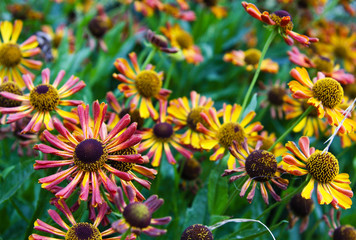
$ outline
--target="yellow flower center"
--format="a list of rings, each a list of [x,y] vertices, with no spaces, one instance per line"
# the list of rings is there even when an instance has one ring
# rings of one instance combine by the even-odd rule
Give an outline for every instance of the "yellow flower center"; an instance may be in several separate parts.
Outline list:
[[[348,53],[350,50],[345,45],[341,44],[334,46],[334,53],[336,57],[341,59],[345,59],[347,58],[349,54]]]
[[[69,228],[65,236],[65,240],[102,240],[102,237],[100,232],[97,227],[93,226],[91,223],[87,223],[86,222],[82,223],[78,223]]]
[[[278,10],[271,14],[270,17],[276,24],[276,25],[280,26],[281,22],[283,17],[285,17],[289,16],[291,18],[290,14],[286,11],[282,10]],[[291,20],[287,25],[282,28],[285,30],[290,30],[290,32],[293,28],[293,24]]]
[[[313,178],[319,182],[324,183],[328,183],[332,181],[339,173],[339,165],[338,161],[333,154],[329,153],[330,152],[323,153],[318,150],[310,156],[307,161],[306,168]]]
[[[7,43],[3,43],[5,44],[0,45],[0,64],[5,67],[7,68],[11,68],[16,66],[21,62],[22,58],[21,50],[17,44]]]
[[[246,64],[250,65],[254,65],[258,64],[259,60],[261,56],[261,51],[260,51],[257,49],[252,48],[245,51],[245,55],[244,60],[246,63]]]
[[[125,208],[123,212],[123,217],[124,217],[126,221],[130,226],[140,228],[145,228],[149,226],[151,221],[152,216],[151,213],[148,208],[144,203],[138,202],[133,202],[135,203],[131,203],[127,206]]]
[[[327,73],[331,73],[333,70],[333,63],[330,59],[323,57],[317,57],[313,59],[313,63],[316,65],[316,69],[319,71]]]
[[[37,86],[30,92],[30,102],[33,107],[37,110],[41,112],[48,112],[53,110],[58,106],[59,102],[59,96],[58,92],[52,85],[46,84],[41,84]]]
[[[271,138],[266,138],[262,140],[262,146],[259,148],[262,150],[267,150],[274,144],[274,140]]]
[[[320,101],[321,101],[324,106],[332,109],[333,108],[340,104],[344,95],[343,89],[339,82],[331,78],[322,78],[324,79],[319,79],[314,85],[312,89],[313,93],[313,96]]]
[[[21,90],[17,84],[13,82],[4,82],[4,83],[0,85],[0,92],[7,92],[19,95],[23,95],[23,94]],[[21,105],[21,102],[19,101],[14,100],[6,98],[0,95],[0,107],[16,107]]]
[[[281,87],[277,87],[277,86],[269,90],[267,94],[269,102],[273,105],[276,106],[282,106],[284,102],[284,100],[283,99],[286,94],[286,90]]]
[[[333,240],[355,240],[356,238],[356,231],[354,227],[350,225],[343,225],[336,228],[333,233]]]
[[[249,154],[249,155],[246,159],[245,163],[245,167],[246,171],[251,178],[256,181],[263,182],[265,182],[271,179],[275,174],[277,170],[277,162],[275,156],[270,152],[263,150],[256,150]]]
[[[135,83],[136,88],[140,95],[146,98],[150,98],[156,96],[159,92],[161,88],[162,84],[162,82],[156,72],[152,70],[143,70],[137,75]]]
[[[183,49],[187,49],[191,48],[194,44],[194,43],[193,39],[189,33],[183,30],[181,30],[177,33],[176,37],[176,41],[180,48]]]
[[[238,142],[237,143],[241,144],[244,140],[245,138],[245,133],[243,128],[237,123],[224,123],[220,128],[218,132],[217,137],[219,141],[220,144],[227,148],[231,146],[234,140]]]
[[[203,112],[204,108],[202,107],[196,107],[192,109],[188,115],[187,120],[187,124],[192,130],[196,130],[197,124],[200,122],[202,124],[206,127],[208,126],[204,119],[201,117],[200,113]]]
[[[172,125],[168,123],[158,123],[154,126],[153,131],[154,135],[157,137],[157,140],[164,141],[166,141],[170,139],[170,138],[173,134],[174,133]]]
[[[123,172],[127,172],[131,170],[135,165],[134,163],[119,161],[118,161],[109,160],[106,162],[116,169]],[[129,147],[109,154],[112,155],[132,155],[137,154],[137,150],[133,147]]]
[[[99,140],[89,138],[91,139],[86,139],[79,143],[76,147],[73,156],[74,160],[74,164],[81,170],[88,172],[92,172],[96,171],[101,168],[106,161],[107,159],[107,150],[103,144]]]

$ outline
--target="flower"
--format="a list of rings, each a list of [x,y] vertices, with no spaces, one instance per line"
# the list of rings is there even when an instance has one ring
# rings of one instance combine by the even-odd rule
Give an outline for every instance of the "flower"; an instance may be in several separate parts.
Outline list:
[[[43,64],[39,61],[34,60],[26,58],[32,57],[40,53],[40,48],[37,49],[38,43],[34,35],[28,38],[26,41],[19,45],[16,43],[21,32],[23,24],[22,20],[17,20],[13,23],[6,21],[1,21],[0,26],[2,42],[0,38],[0,78],[8,77],[10,81],[16,82],[21,89],[25,86],[24,81],[21,76],[20,72],[23,74],[29,74],[31,81],[34,79],[34,76],[27,68],[39,70]]]
[[[229,62],[237,66],[245,66],[248,71],[256,70],[258,66],[259,60],[261,56],[261,51],[258,51],[260,50],[253,48],[249,49],[245,51],[239,50],[234,50],[230,52],[225,54],[223,58],[224,61]],[[274,62],[270,59],[264,59],[261,64],[261,71],[267,72],[270,73],[277,73],[279,69],[278,63]]]
[[[319,118],[318,117],[318,112],[314,107],[311,112],[301,120],[299,124],[296,125],[293,129],[294,132],[298,132],[302,131],[303,135],[311,137],[312,136],[319,137],[319,133],[325,131],[327,127],[327,122]],[[290,119],[295,119],[304,113],[310,105],[308,105],[307,100],[301,99],[294,99],[286,95],[284,99],[283,109],[285,113],[285,119],[289,120]]]
[[[256,143],[251,146],[256,147],[257,143],[261,140],[262,144],[259,149],[262,150],[269,150],[269,148],[273,146],[273,145],[277,139],[275,133],[270,133],[270,135],[267,131],[263,131],[257,135],[255,135],[251,136],[251,142]],[[271,151],[275,156],[281,156],[284,152],[288,151],[287,150],[282,143],[278,142],[275,146]]]
[[[263,129],[263,127],[260,122],[250,123],[256,114],[254,111],[250,111],[242,120],[239,124],[237,121],[240,117],[242,106],[235,104],[233,106],[224,104],[223,109],[223,123],[222,125],[219,119],[218,114],[215,108],[210,108],[207,113],[201,112],[200,114],[204,121],[207,123],[208,127],[205,127],[200,121],[197,125],[197,130],[203,133],[207,136],[207,139],[201,139],[201,146],[203,149],[210,150],[215,148],[215,152],[211,155],[209,159],[213,161],[219,160],[223,157],[225,152],[232,144],[234,140],[239,144],[242,144],[246,137],[248,142],[252,134]],[[234,157],[230,154],[228,161],[228,168],[231,169],[235,168],[236,163]]]
[[[200,142],[201,144],[201,140],[206,139],[205,135],[197,130],[197,125],[199,122],[207,127],[207,123],[203,119],[200,114],[203,111],[208,111],[208,109],[212,107],[214,102],[209,98],[202,96],[193,90],[190,94],[191,100],[191,104],[189,104],[189,100],[185,97],[176,99],[170,101],[170,105],[168,108],[169,118],[176,124],[179,129],[188,128],[182,135],[181,138],[182,143],[186,145],[190,145],[196,149],[201,149]]]
[[[132,69],[126,59],[120,58],[116,59],[114,66],[119,70],[119,74],[114,73],[113,77],[124,83],[119,84],[118,87],[119,90],[124,93],[125,97],[133,97],[130,101],[130,108],[131,110],[139,108],[140,116],[143,118],[147,118],[150,116],[154,119],[158,119],[158,113],[154,107],[153,107],[151,98],[153,97],[159,100],[165,100],[172,91],[162,88],[163,72],[158,73],[154,71],[154,67],[151,65],[147,65],[146,69],[141,70],[137,62],[137,58],[136,53],[132,52],[129,55],[131,61],[134,69]]]
[[[167,27],[161,27],[160,29],[163,34],[171,41],[171,45],[181,50],[184,56],[185,60],[189,63],[198,64],[204,60],[200,50],[199,47],[194,44],[194,40],[190,33],[189,33],[181,28],[178,24],[176,24],[172,27],[168,22],[166,26]]]
[[[27,87],[31,92],[25,95],[19,95],[16,93],[4,92],[0,92],[0,95],[9,99],[22,102],[22,105],[14,107],[0,107],[0,113],[9,114],[7,118],[7,123],[14,122],[31,114],[33,112],[35,112],[27,126],[22,131],[22,133],[31,132],[38,132],[43,124],[45,125],[46,129],[53,130],[53,118],[50,113],[54,111],[64,118],[75,123],[78,123],[78,117],[73,113],[62,110],[57,106],[76,106],[82,103],[82,101],[76,100],[67,100],[63,99],[77,92],[86,86],[83,81],[78,82],[80,79],[72,75],[68,80],[61,88],[57,89],[65,74],[65,70],[61,70],[52,84],[49,83],[50,79],[50,70],[47,68],[42,71],[42,84],[34,86],[31,78],[29,74],[23,75],[23,79]]]
[[[184,230],[184,231],[181,236],[181,240],[202,239],[200,240],[212,240],[214,239],[212,233],[208,227],[201,224],[194,224],[189,226]]]
[[[310,59],[305,55],[299,52],[298,48],[294,47],[293,47],[291,51],[288,51],[289,59],[291,62],[303,67],[310,68],[314,68],[321,72],[327,77],[333,78],[334,79],[343,84],[349,84],[354,83],[355,79],[355,78],[352,74],[346,73],[343,69],[339,69],[339,65],[334,65],[334,63],[331,59],[324,57],[320,56],[315,56],[314,58]]]
[[[168,45],[166,38],[164,36],[158,35],[151,31],[152,30],[147,30],[146,34],[146,38],[150,43],[161,51],[167,53],[177,53],[178,51],[178,49],[174,48],[169,48]]]
[[[162,11],[178,19],[181,19],[185,21],[194,21],[196,20],[196,16],[194,11],[188,10],[180,9],[180,5],[179,7],[170,3],[164,3],[162,7]]]
[[[305,68],[300,68],[298,67],[290,71],[291,76],[299,81],[292,81],[288,84],[294,98],[307,99],[307,104],[314,106],[317,110],[318,117],[322,118],[326,116],[329,124],[336,126],[341,122],[344,117],[343,111],[339,106],[344,96],[344,92],[342,87],[339,82],[338,82],[332,78],[326,78],[323,74],[319,72],[317,78],[313,83],[310,79],[309,75]],[[341,133],[348,132],[352,132],[356,126],[356,122],[350,119],[346,118],[340,130]]]
[[[326,223],[330,230],[329,229],[328,235],[334,239],[332,240],[351,240],[356,239],[356,230],[353,226],[349,225],[341,225],[340,222],[341,212],[337,211],[336,220],[335,222],[334,213],[334,209],[330,209],[329,216],[330,214],[331,223],[329,220],[326,214],[323,215],[323,219]]]
[[[6,92],[22,96],[23,94],[22,90],[20,88],[16,82],[10,82],[8,81],[8,77],[5,76],[4,79],[1,79],[0,77],[0,92]],[[7,98],[1,95],[0,96],[0,107],[6,107],[4,108],[14,107],[18,107],[21,105],[21,101],[19,101]],[[3,114],[0,121],[1,124],[6,124],[6,122],[7,114]]]
[[[197,1],[207,6],[212,12],[216,17],[216,18],[220,19],[225,17],[227,16],[227,12],[226,8],[223,7],[218,5],[218,0],[199,0]]]
[[[110,194],[114,194],[117,190],[116,183],[111,180],[106,173],[112,173],[125,181],[130,181],[136,178],[129,173],[121,171],[116,169],[109,164],[108,160],[119,162],[135,163],[134,164],[145,162],[140,154],[124,155],[114,155],[118,151],[129,148],[138,144],[141,140],[141,136],[135,134],[137,123],[132,123],[129,127],[130,119],[129,115],[124,116],[112,130],[108,134],[106,126],[103,122],[107,107],[105,103],[99,104],[97,101],[93,103],[93,124],[90,124],[89,110],[89,106],[79,105],[77,111],[78,116],[80,120],[81,131],[75,131],[71,134],[60,122],[56,120],[54,122],[55,129],[60,133],[60,136],[55,136],[48,131],[44,131],[44,137],[53,147],[43,144],[36,145],[35,149],[45,153],[62,157],[66,160],[57,160],[45,161],[37,160],[34,166],[35,170],[46,168],[63,167],[69,167],[51,175],[38,180],[46,190],[55,191],[55,197],[68,198],[79,184],[81,185],[79,200],[87,201],[90,191],[92,198],[92,205],[96,206],[103,203],[99,188],[101,183]],[[68,185],[58,191],[55,190],[64,179],[71,180]]]
[[[102,232],[98,229],[98,227],[106,213],[107,209],[107,205],[104,203],[100,208],[100,210],[93,224],[86,222],[76,222],[75,218],[67,205],[64,200],[59,200],[55,204],[58,210],[62,212],[70,223],[69,226],[56,211],[51,209],[47,211],[51,218],[64,230],[61,230],[46,223],[37,218],[34,224],[34,229],[40,231],[50,233],[61,237],[57,238],[54,238],[43,236],[37,234],[33,234],[29,236],[29,240],[40,240],[79,239],[116,239],[120,240],[122,238],[120,236],[110,237],[106,237],[115,233],[115,231],[111,228],[108,229]],[[130,239],[135,239],[134,236],[130,236]]]
[[[147,0],[137,1],[138,0],[134,1],[134,6],[136,11],[141,13],[145,16],[147,16],[149,17],[153,15],[155,10],[162,10],[163,6],[163,3],[159,0]]]
[[[288,180],[279,177],[281,170],[278,166],[275,155],[268,151],[264,150],[259,150],[263,143],[259,141],[254,149],[251,153],[246,141],[242,143],[242,149],[238,145],[236,141],[234,141],[232,146],[229,149],[232,155],[238,160],[240,167],[232,169],[225,170],[224,174],[222,174],[223,177],[238,172],[243,172],[242,174],[230,177],[229,181],[232,182],[238,179],[247,175],[249,177],[244,184],[241,189],[240,196],[243,197],[253,181],[253,185],[247,197],[248,202],[251,203],[255,194],[256,187],[259,182],[260,184],[261,193],[265,203],[269,204],[267,190],[268,189],[272,196],[276,201],[280,201],[281,199],[276,193],[273,188],[269,181],[270,181],[276,185],[280,188],[284,190],[288,187]]]
[[[288,12],[283,10],[279,10],[272,13],[265,12],[261,13],[257,7],[253,3],[248,3],[244,1],[242,5],[249,14],[253,17],[267,24],[275,27],[280,35],[282,36],[285,42],[289,45],[293,45],[294,42],[293,39],[306,46],[307,46],[312,42],[316,42],[319,40],[316,38],[312,38],[305,35],[301,35],[293,31],[292,32],[293,26],[292,18]]]
[[[300,221],[302,221],[299,228],[299,232],[301,233],[305,231],[308,225],[309,220],[309,216],[314,209],[314,203],[312,199],[305,199],[299,194],[295,194],[292,198],[287,206],[288,212],[289,212],[288,216],[289,222],[289,228],[292,228],[299,219],[299,218],[303,219]]]
[[[114,197],[114,202],[119,211],[122,213],[123,217],[122,219],[116,221],[112,224],[112,228],[116,231],[120,233],[125,233],[129,228],[133,234],[138,235],[142,233],[150,236],[155,237],[165,234],[166,230],[156,228],[150,225],[163,225],[167,224],[171,221],[171,217],[156,218],[152,218],[152,214],[164,203],[164,199],[158,199],[158,195],[153,195],[148,198],[145,202],[135,202],[135,193],[129,186],[128,190],[128,198],[129,202],[127,205],[124,199],[121,188],[118,188],[118,193]]]
[[[11,14],[13,19],[28,20],[26,19],[33,20],[43,20],[44,16],[44,15],[42,12],[36,11],[31,8],[30,4],[26,3],[21,4],[19,3],[16,3],[12,4],[8,4],[6,7]]]
[[[284,99],[288,92],[286,88],[286,84],[284,83],[281,84],[279,79],[273,84],[271,81],[267,87],[263,82],[260,82],[260,88],[264,90],[266,90],[265,95],[267,95],[266,101],[262,101],[260,105],[263,108],[270,106],[270,113],[272,118],[276,118],[277,116],[281,119],[283,116],[283,109]]]
[[[336,208],[341,207],[345,209],[350,208],[352,203],[351,199],[353,193],[349,185],[350,184],[349,175],[345,173],[339,174],[339,162],[333,154],[329,152],[324,152],[314,149],[314,147],[310,148],[309,143],[309,137],[304,136],[299,139],[299,149],[294,142],[290,141],[286,144],[286,148],[292,153],[287,153],[283,154],[283,162],[285,163],[286,171],[291,174],[299,176],[310,174],[311,178],[301,194],[303,198],[310,199],[313,191],[315,182],[317,183],[317,198],[319,204],[332,204]]]
[[[162,150],[164,150],[166,156],[169,163],[173,164],[177,163],[171,151],[170,147],[174,148],[186,158],[192,158],[192,152],[186,149],[180,145],[180,135],[177,134],[178,127],[172,125],[168,118],[166,117],[167,101],[160,101],[160,117],[152,128],[143,129],[140,133],[142,134],[142,142],[139,147],[139,152],[143,152],[149,149],[147,156],[152,159],[151,165],[155,167],[159,166],[162,156]]]

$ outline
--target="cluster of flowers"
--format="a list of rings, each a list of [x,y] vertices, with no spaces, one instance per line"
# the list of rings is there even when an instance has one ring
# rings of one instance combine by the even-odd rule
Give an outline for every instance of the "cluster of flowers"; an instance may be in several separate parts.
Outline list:
[[[54,209],[47,211],[53,220],[65,230],[60,230],[38,219],[34,229],[70,239],[119,239],[123,236],[133,240],[142,232],[151,236],[158,236],[167,232],[150,225],[164,225],[172,221],[170,217],[154,219],[152,215],[164,202],[155,195],[146,199],[134,184],[136,182],[146,189],[150,189],[151,182],[142,178],[154,179],[158,171],[143,165],[149,163],[154,167],[159,167],[164,154],[170,164],[177,164],[172,148],[186,158],[191,159],[195,151],[211,151],[210,161],[217,161],[227,157],[227,168],[222,176],[238,174],[230,177],[230,182],[246,177],[240,192],[241,197],[247,193],[247,200],[251,204],[258,185],[264,202],[269,204],[268,191],[277,202],[282,199],[274,190],[271,183],[284,190],[288,187],[288,180],[281,176],[286,173],[297,176],[307,175],[301,194],[302,199],[311,199],[312,193],[316,188],[318,204],[330,204],[335,208],[351,208],[353,195],[348,173],[339,173],[339,161],[328,149],[318,150],[310,146],[309,136],[319,136],[320,131],[329,135],[331,130],[339,133],[344,148],[356,140],[355,127],[355,115],[345,110],[354,100],[343,95],[354,82],[354,76],[345,71],[354,72],[355,51],[344,50],[354,42],[355,35],[349,37],[347,31],[343,37],[349,41],[330,38],[318,43],[318,39],[294,32],[292,19],[289,13],[281,10],[273,13],[262,12],[252,3],[242,2],[242,6],[250,15],[268,25],[273,33],[279,33],[288,45],[293,45],[295,41],[307,46],[314,42],[319,52],[338,53],[345,59],[345,69],[334,63],[332,54],[316,55],[310,58],[294,47],[288,53],[290,61],[300,66],[291,70],[290,74],[295,80],[288,83],[289,91],[278,84],[268,89],[267,94],[273,116],[282,117],[284,111],[287,119],[301,118],[293,128],[295,132],[303,131],[303,136],[297,142],[289,141],[283,146],[275,136],[263,130],[261,122],[253,121],[256,111],[246,111],[246,106],[235,104],[223,104],[222,109],[216,109],[212,99],[191,90],[190,99],[183,97],[170,100],[169,79],[164,82],[164,72],[158,72],[150,62],[152,55],[157,51],[180,55],[189,63],[197,64],[203,61],[201,51],[194,43],[192,36],[178,25],[168,24],[160,29],[170,42],[150,31],[146,35],[153,48],[144,63],[140,64],[135,51],[129,54],[129,61],[125,58],[117,58],[114,64],[118,72],[112,76],[120,82],[118,88],[122,95],[118,99],[113,92],[107,92],[107,103],[94,102],[90,105],[79,100],[66,99],[86,86],[78,77],[72,76],[59,88],[66,72],[60,71],[51,84],[50,69],[42,70],[42,84],[34,85],[34,76],[27,68],[38,70],[43,66],[41,62],[29,58],[41,53],[39,37],[33,36],[21,44],[16,43],[22,29],[22,21],[18,20],[13,23],[4,20],[0,26],[2,41],[0,45],[0,102],[1,124],[11,124],[12,129],[18,129],[19,134],[32,140],[26,143],[36,143],[34,149],[43,153],[60,157],[56,160],[35,160],[34,169],[56,168],[57,172],[38,180],[42,187],[55,195],[51,202],[70,221],[69,226]],[[276,74],[280,67],[270,59],[263,60],[264,53],[252,48],[246,51],[236,50],[225,54],[224,60],[239,66],[246,66],[247,71],[260,70]],[[135,9],[148,17],[158,10],[186,21],[193,21],[196,17],[185,0],[177,1],[177,5],[164,4],[157,0],[134,1]],[[102,49],[107,50],[102,38],[112,25],[103,8],[99,6],[98,14],[89,24],[92,34],[97,38]],[[89,205],[91,223],[75,221],[72,213],[84,202]],[[98,227],[100,223],[108,224],[107,215],[116,210],[123,217],[114,221],[106,231],[100,231]],[[214,1],[204,2],[218,18],[225,16],[227,11]],[[74,195],[78,195],[77,204],[69,208],[65,200]],[[29,239],[55,239],[33,233]],[[306,68],[317,69],[312,81]],[[282,161],[277,162],[278,156],[282,156]],[[126,204],[124,194],[130,202]],[[57,113],[63,120],[58,120]],[[327,129],[328,124],[334,128]]]

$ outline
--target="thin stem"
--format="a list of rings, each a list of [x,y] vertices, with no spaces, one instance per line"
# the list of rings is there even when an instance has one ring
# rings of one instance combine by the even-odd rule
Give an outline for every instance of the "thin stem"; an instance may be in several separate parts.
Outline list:
[[[103,186],[101,184],[100,189],[100,191],[103,196],[105,201],[108,205],[113,212],[115,208],[114,207],[110,201],[108,199],[105,193]]]
[[[145,69],[146,67],[150,62],[154,56],[156,52],[156,48],[152,48],[152,49],[149,54],[146,58],[142,66],[142,69]]]
[[[175,61],[172,62],[167,74],[167,79],[166,77],[165,82],[163,88],[166,89],[170,86],[169,85],[171,78],[173,69],[175,65]]]
[[[121,239],[125,240],[128,235],[130,235],[131,231],[131,226],[121,237]]]
[[[276,35],[278,33],[275,30],[271,32],[263,48],[260,59],[259,60],[258,66],[256,70],[252,81],[250,85],[247,93],[244,99],[242,106],[241,112],[242,113],[246,107],[246,106],[249,101],[251,93],[259,75],[261,68],[262,61],[263,61],[267,51],[272,41]],[[240,117],[241,117],[242,114],[241,113]]]
[[[29,219],[25,216],[21,210],[13,200],[11,197],[9,200],[12,205],[20,216],[22,218],[28,223],[30,223]]]
[[[268,150],[269,151],[270,151],[281,141],[297,126],[297,124],[312,111],[314,107],[313,106],[309,106],[306,110],[294,123],[294,124],[287,129]]]
[[[287,195],[283,198],[282,197],[281,201],[275,203],[269,207],[259,215],[256,219],[260,219],[261,218],[273,209],[279,205],[286,202],[292,198],[293,196],[302,191],[302,190],[309,182],[311,178],[311,176],[309,173],[308,175],[304,182],[297,188],[292,192]]]

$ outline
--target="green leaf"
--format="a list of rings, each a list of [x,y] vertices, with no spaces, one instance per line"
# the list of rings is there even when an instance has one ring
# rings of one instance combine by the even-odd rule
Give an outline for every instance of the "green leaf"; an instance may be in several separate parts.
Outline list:
[[[1,179],[1,180],[5,179],[10,172],[15,169],[16,166],[12,165],[13,166],[10,166],[4,169],[0,175]]]
[[[0,204],[12,197],[16,192],[31,175],[34,171],[32,164],[35,162],[32,159],[15,165],[16,171],[14,171],[9,175],[5,178],[0,181]]]
[[[228,201],[228,178],[224,178],[220,176],[224,171],[226,164],[226,158],[223,158],[221,163],[214,168],[212,170],[209,177],[208,184],[208,200],[209,210],[210,214],[216,214],[218,215],[223,213],[225,206]]]
[[[257,93],[255,93],[252,97],[250,102],[247,106],[244,112],[243,113],[241,120],[242,119],[249,113],[249,112],[254,111],[256,110],[257,104]]]
[[[184,229],[191,225],[196,224],[204,224],[205,220],[205,218],[208,214],[207,209],[208,208],[207,195],[208,190],[206,188],[202,188],[198,193],[195,198],[193,202],[192,207],[187,209],[185,216],[184,227]]]

